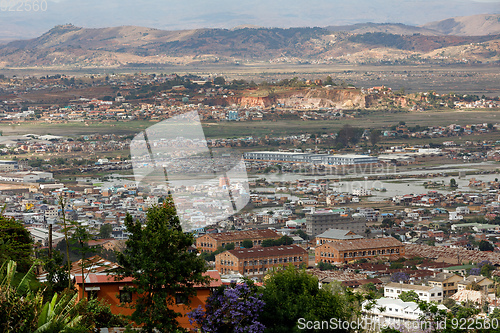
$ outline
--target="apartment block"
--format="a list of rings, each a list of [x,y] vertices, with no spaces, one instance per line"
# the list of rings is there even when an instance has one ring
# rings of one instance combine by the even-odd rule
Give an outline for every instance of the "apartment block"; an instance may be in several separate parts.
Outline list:
[[[417,285],[400,283],[390,283],[385,286],[384,291],[384,297],[398,299],[402,292],[414,291],[419,297],[421,301],[441,303],[443,300],[443,289],[438,287],[432,286]]]
[[[404,256],[404,245],[399,241],[392,237],[386,237],[388,238],[365,239],[357,239],[333,242],[328,242],[316,247],[315,252],[315,263],[324,262],[335,264],[340,264],[362,259],[388,259],[395,260],[403,256]]]
[[[208,252],[212,252],[221,246],[223,247],[230,243],[234,243],[236,247],[241,247],[244,240],[251,240],[254,247],[259,247],[264,239],[278,239],[282,236],[275,231],[268,229],[263,230],[252,230],[236,231],[221,233],[213,233],[202,235],[196,239],[196,246],[199,251]]]
[[[347,214],[340,214],[337,212],[333,212],[329,210],[317,211],[306,215],[306,233],[314,237],[315,236],[328,230],[333,228],[336,229],[349,230],[359,235],[363,235],[366,230],[366,218],[360,214],[353,214],[351,217]]]
[[[287,245],[285,246],[279,246],[244,249],[226,251],[216,255],[216,269],[222,274],[239,273],[245,276],[260,276],[264,275],[271,269],[275,267],[284,266],[291,264],[297,267],[304,265],[308,265],[308,252],[304,249],[296,245]]]

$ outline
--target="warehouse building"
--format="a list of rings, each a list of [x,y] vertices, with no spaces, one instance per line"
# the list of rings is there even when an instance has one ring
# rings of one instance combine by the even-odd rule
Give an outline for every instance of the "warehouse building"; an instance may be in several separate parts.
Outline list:
[[[248,152],[244,154],[244,159],[251,161],[267,161],[284,162],[307,163],[333,165],[347,165],[370,164],[374,164],[378,163],[378,158],[376,157],[365,155],[338,155],[322,154],[300,153],[283,152],[263,151],[258,152]]]

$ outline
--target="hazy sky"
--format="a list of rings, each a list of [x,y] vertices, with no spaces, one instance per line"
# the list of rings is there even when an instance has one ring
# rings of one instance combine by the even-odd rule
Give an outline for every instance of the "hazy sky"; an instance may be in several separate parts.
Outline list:
[[[71,23],[78,26],[89,27],[104,27],[126,25],[134,25],[165,29],[186,29],[207,27],[230,28],[241,25],[253,25],[269,27],[316,26],[341,25],[365,22],[388,23],[401,23],[416,25],[452,17],[479,14],[500,14],[500,0],[321,0],[210,0],[107,0],[0,0],[0,38],[13,37],[31,37],[36,36],[59,24]],[[34,1],[43,2],[45,11],[28,11],[25,3]]]

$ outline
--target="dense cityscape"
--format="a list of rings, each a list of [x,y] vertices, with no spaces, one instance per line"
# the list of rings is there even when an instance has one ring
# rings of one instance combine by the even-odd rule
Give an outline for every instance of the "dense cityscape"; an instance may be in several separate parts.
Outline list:
[[[180,4],[146,4],[141,8],[127,0],[109,7],[108,2],[90,3],[91,13],[75,1],[8,1],[0,5],[0,333],[121,333],[132,332],[261,333],[316,332],[393,333],[500,332],[500,116],[500,18],[497,1],[396,2],[389,6],[380,0],[305,4],[240,3],[191,3],[188,15]]]

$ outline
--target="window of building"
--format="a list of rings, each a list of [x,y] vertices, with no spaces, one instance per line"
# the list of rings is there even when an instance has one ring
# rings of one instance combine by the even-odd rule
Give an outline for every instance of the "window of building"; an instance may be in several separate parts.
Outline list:
[[[187,304],[187,298],[185,294],[178,293],[177,295],[176,293],[175,300],[175,304]]]
[[[119,292],[119,298],[121,303],[128,303],[132,302],[132,293],[131,291],[121,290]]]
[[[90,290],[88,291],[87,292],[87,299],[89,300],[96,299],[97,297],[98,290]]]

